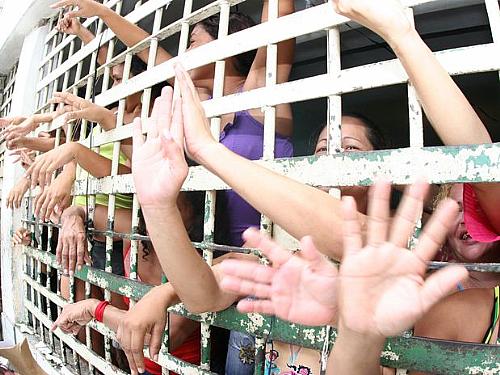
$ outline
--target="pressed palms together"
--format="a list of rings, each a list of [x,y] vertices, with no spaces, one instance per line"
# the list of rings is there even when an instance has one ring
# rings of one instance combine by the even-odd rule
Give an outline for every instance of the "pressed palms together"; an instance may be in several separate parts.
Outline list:
[[[173,93],[172,88],[166,87],[162,91],[162,95],[155,102],[151,117],[147,119],[147,138],[145,142],[142,133],[142,122],[137,117],[134,121],[134,134],[132,168],[134,181],[140,203],[143,208],[153,208],[170,203],[175,204],[178,193],[188,173],[188,167],[185,159],[182,145],[183,139],[182,129],[183,123],[180,99],[173,105]]]

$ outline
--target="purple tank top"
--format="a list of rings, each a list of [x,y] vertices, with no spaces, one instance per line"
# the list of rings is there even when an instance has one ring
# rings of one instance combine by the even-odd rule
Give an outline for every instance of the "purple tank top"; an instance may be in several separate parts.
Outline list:
[[[234,122],[228,124],[220,134],[220,142],[232,151],[241,156],[251,160],[257,160],[261,158],[263,154],[263,148],[264,128],[262,124],[254,118],[246,111],[235,112]],[[219,195],[219,199],[223,200],[222,204],[224,208],[227,222],[229,246],[243,246],[242,234],[246,229],[252,226],[259,227],[260,223],[260,213],[256,210],[237,194],[233,190],[228,190]],[[293,157],[293,145],[290,139],[276,134],[275,141],[275,158]]]

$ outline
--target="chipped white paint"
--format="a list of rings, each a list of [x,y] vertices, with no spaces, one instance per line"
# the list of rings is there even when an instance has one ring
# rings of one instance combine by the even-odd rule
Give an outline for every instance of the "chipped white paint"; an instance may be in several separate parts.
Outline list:
[[[100,276],[99,276],[92,270],[90,269],[89,268],[87,277],[90,282],[95,285],[99,287],[104,289],[108,289],[108,281],[104,278]]]
[[[382,350],[381,356],[383,359],[387,359],[393,361],[398,361],[399,359],[399,355],[389,350],[384,350],[383,352]]]

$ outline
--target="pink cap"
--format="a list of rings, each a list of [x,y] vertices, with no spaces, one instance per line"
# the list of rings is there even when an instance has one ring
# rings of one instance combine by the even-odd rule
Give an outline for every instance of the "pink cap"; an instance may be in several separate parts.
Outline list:
[[[464,218],[466,229],[474,240],[485,243],[495,242],[500,240],[500,236],[492,227],[488,219],[480,206],[475,193],[471,185],[469,184],[464,184],[463,193]]]

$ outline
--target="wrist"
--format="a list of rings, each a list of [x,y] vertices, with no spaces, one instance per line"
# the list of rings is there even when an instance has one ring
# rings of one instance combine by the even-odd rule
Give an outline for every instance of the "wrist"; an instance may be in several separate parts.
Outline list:
[[[406,48],[414,46],[415,43],[422,42],[422,40],[414,27],[411,27],[406,30],[392,33],[383,37],[398,56],[406,50]]]
[[[98,306],[100,302],[100,300],[93,298],[90,299],[86,301],[88,301],[88,311],[89,315],[93,318],[95,318],[95,311]]]
[[[223,144],[213,141],[208,143],[197,152],[196,155],[193,155],[196,161],[205,166],[210,165],[213,160],[216,159],[218,160],[220,157],[220,153],[227,149]]]
[[[106,22],[107,19],[114,14],[116,14],[112,9],[105,6],[101,4],[97,4],[97,10],[95,13],[95,15],[102,19],[102,20]]]
[[[360,346],[373,348],[376,351],[381,351],[384,345],[386,339],[383,335],[371,333],[364,332],[360,332],[356,330],[352,329],[345,324],[340,317],[338,324],[338,330],[339,338],[342,337],[343,341],[347,343],[352,346]]]

